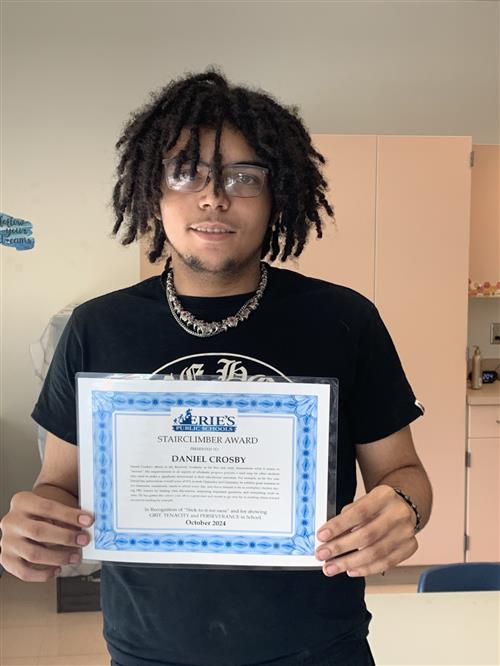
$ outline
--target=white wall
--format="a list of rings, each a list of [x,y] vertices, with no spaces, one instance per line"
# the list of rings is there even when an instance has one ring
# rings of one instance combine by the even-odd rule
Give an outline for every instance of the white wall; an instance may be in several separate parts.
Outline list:
[[[38,392],[29,355],[29,344],[39,336],[51,315],[71,301],[81,301],[139,280],[137,247],[124,248],[108,236],[113,224],[109,204],[115,167],[114,144],[129,113],[147,99],[148,92],[189,70],[203,70],[208,63],[219,64],[233,82],[260,86],[288,104],[298,104],[311,133],[472,135],[474,143],[499,143],[498,92],[498,2],[475,1],[416,2],[48,2],[2,2],[3,57],[2,62],[2,212],[34,222],[35,249],[23,252],[2,247],[2,392],[3,498],[0,510],[3,514],[14,491],[30,488],[40,466],[35,447],[35,424],[29,416]]]

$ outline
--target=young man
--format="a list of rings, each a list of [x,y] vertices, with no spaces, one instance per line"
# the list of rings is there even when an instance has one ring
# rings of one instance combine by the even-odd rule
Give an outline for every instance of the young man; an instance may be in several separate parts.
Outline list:
[[[262,664],[363,666],[374,663],[366,639],[371,616],[364,604],[364,575],[379,573],[411,556],[417,548],[415,532],[428,521],[431,505],[431,487],[414,448],[409,424],[424,412],[407,381],[392,340],[373,303],[354,290],[267,265],[262,258],[281,259],[300,254],[312,225],[321,236],[320,206],[334,215],[324,195],[326,184],[317,166],[325,160],[315,151],[295,108],[282,107],[268,94],[230,85],[219,71],[213,69],[173,81],[131,119],[117,145],[122,152],[114,194],[115,234],[127,217],[126,245],[148,231],[152,238],[150,262],[169,254],[162,275],[93,299],[76,308],[62,336],[32,417],[49,432],[42,470],[32,491],[17,493],[2,523],[2,565],[23,580],[44,581],[55,575],[59,565],[79,560],[91,516],[78,509],[77,443],[74,377],[76,372],[158,373],[191,380],[215,375],[224,380],[261,381],[277,376],[335,378],[339,381],[338,442],[336,488],[337,511],[318,532],[318,558],[323,567],[313,571],[216,569],[102,565],[101,582],[104,634],[115,666],[237,666]],[[356,457],[368,492],[354,504]]]

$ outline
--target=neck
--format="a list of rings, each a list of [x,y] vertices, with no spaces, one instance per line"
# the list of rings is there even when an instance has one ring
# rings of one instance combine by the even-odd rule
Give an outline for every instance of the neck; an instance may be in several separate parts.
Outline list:
[[[194,270],[173,254],[171,262],[175,291],[180,296],[218,297],[249,293],[257,289],[261,277],[260,258],[255,259],[234,271],[222,272],[214,272],[203,270]]]

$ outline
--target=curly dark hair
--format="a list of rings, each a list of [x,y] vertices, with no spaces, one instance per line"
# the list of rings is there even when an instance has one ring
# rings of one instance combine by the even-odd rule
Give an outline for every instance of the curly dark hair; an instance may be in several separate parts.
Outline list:
[[[118,179],[114,187],[112,203],[116,218],[112,233],[114,237],[127,216],[126,234],[119,240],[124,246],[153,231],[147,259],[152,263],[162,256],[167,239],[161,219],[158,215],[163,173],[162,159],[164,154],[175,145],[183,128],[190,129],[189,141],[177,156],[177,166],[191,158],[196,166],[199,159],[199,131],[201,127],[215,129],[214,184],[216,193],[222,185],[222,157],[219,151],[223,124],[227,123],[240,132],[258,155],[271,168],[269,174],[272,204],[268,228],[263,242],[261,256],[284,261],[292,254],[298,258],[305,246],[311,226],[315,226],[318,238],[322,238],[322,222],[317,210],[323,207],[335,223],[333,209],[324,195],[327,185],[318,167],[326,159],[312,147],[310,136],[298,114],[298,107],[279,104],[271,95],[259,89],[231,85],[218,67],[211,64],[203,73],[189,73],[172,81],[158,91],[150,93],[151,100],[132,114],[115,146],[121,155],[117,170]]]

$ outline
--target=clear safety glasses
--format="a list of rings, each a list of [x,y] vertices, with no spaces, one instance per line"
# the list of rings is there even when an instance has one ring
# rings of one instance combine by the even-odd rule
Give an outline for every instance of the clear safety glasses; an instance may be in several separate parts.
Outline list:
[[[222,181],[225,192],[230,196],[245,197],[255,197],[261,193],[269,173],[269,167],[256,163],[238,163],[222,166]],[[202,190],[208,182],[214,167],[199,160],[195,168],[194,160],[187,160],[177,169],[176,158],[162,160],[165,170],[165,181],[168,188],[179,192],[197,192]]]

